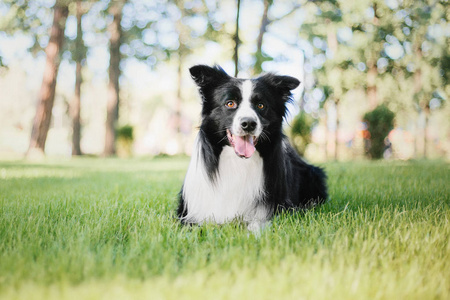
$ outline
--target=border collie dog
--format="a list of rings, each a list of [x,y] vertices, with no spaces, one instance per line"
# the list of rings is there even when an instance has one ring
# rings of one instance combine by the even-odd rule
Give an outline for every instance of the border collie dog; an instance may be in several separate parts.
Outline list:
[[[198,87],[202,102],[202,121],[184,183],[179,195],[178,216],[183,224],[199,224],[210,222],[221,224],[236,219],[246,222],[250,231],[257,233],[267,224],[275,213],[284,209],[299,209],[306,208],[322,203],[327,199],[326,176],[322,169],[308,164],[299,157],[282,131],[282,124],[286,111],[286,102],[292,99],[291,91],[301,83],[296,79],[288,76],[279,76],[270,73],[255,79],[239,79],[228,76],[220,66],[198,65],[190,68],[191,75]]]

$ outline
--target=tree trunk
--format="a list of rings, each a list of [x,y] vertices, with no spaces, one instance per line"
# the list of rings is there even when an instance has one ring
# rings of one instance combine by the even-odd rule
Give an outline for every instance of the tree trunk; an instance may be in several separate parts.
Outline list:
[[[338,145],[339,147],[339,136],[338,136],[340,124],[339,113],[339,105],[340,99],[335,99],[335,106],[336,120],[335,139],[335,147],[334,160],[337,161],[339,156]]]
[[[423,85],[422,74],[420,64],[422,57],[421,44],[415,44],[413,50],[414,48],[415,60],[415,70],[413,75],[414,87],[414,99],[418,106],[419,111],[417,124],[418,129],[414,138],[415,139],[414,146],[415,146],[414,150],[415,158],[419,157],[418,143],[419,125],[420,119],[422,112],[426,114],[425,109],[422,104],[423,100],[422,91]],[[425,141],[426,139],[425,134],[426,126],[424,126],[423,138],[424,146],[425,150]],[[425,158],[426,153],[422,154]]]
[[[273,0],[264,0],[264,7],[263,14],[261,19],[260,28],[257,40],[257,49],[254,55],[255,59],[256,59],[255,64],[253,70],[256,75],[262,72],[262,63],[266,60],[263,54],[262,50],[263,40],[264,36],[267,31],[267,26],[272,23],[281,20],[286,17],[292,14],[302,6],[299,4],[294,4],[291,10],[285,14],[277,18],[273,19],[269,19],[268,12],[270,8],[273,3]]]
[[[371,61],[367,64],[369,69],[367,75],[367,95],[369,103],[370,109],[371,110],[375,109],[378,104],[377,93],[376,78],[377,80],[378,71],[375,62]]]
[[[234,53],[233,57],[235,65],[235,69],[234,76],[237,77],[239,69],[238,62],[239,64],[239,55],[238,51],[240,43],[239,34],[239,24],[240,12],[240,8],[241,0],[237,0],[237,5],[236,22],[236,26],[234,38],[235,45],[234,49]]]
[[[183,20],[186,15],[184,7],[184,2],[176,2],[181,13],[181,17],[176,21],[176,27],[179,38],[180,45],[177,51],[178,64],[177,69],[177,80],[176,101],[174,109],[175,125],[175,137],[177,145],[177,151],[179,154],[184,153],[184,147],[182,129],[181,131],[182,123],[182,105],[183,101],[182,94],[182,87],[184,64],[185,58],[190,52],[190,48],[186,45],[186,41],[190,40],[189,30],[187,30],[186,25]]]
[[[82,155],[80,144],[81,136],[81,124],[80,120],[81,102],[82,66],[82,62],[84,58],[84,46],[82,36],[82,30],[81,19],[83,14],[82,7],[82,2],[78,0],[76,5],[77,5],[76,13],[77,21],[77,37],[75,43],[76,76],[74,96],[70,104],[70,112],[72,120],[72,155]]]
[[[428,105],[427,105],[424,110],[424,118],[425,116],[424,122],[423,141],[423,157],[425,160],[428,156],[427,147],[428,149],[428,139],[427,135],[428,131],[429,123],[430,109]]]
[[[255,54],[255,59],[256,59],[254,67],[254,74],[258,74],[262,72],[262,64],[264,60],[264,59],[262,51],[263,37],[267,30],[267,26],[269,23],[268,15],[268,11],[270,6],[269,0],[264,0],[264,9],[261,21],[259,34],[257,40],[257,50]]]
[[[50,125],[52,114],[52,110],[54,102],[57,76],[60,62],[60,53],[64,38],[65,25],[68,14],[68,9],[67,5],[62,5],[57,2],[54,8],[54,17],[50,35],[50,39],[45,51],[47,57],[43,77],[42,83],[39,95],[39,102],[34,120],[29,148],[27,154],[27,156],[34,152],[43,155],[44,153],[46,140]]]
[[[181,130],[181,126],[182,120],[181,121],[182,99],[182,85],[183,65],[183,61],[184,59],[182,53],[179,53],[179,57],[177,75],[177,92],[175,109],[175,113],[176,139],[178,146],[178,151],[179,153],[183,153],[183,146]]]
[[[76,62],[76,73],[75,92],[74,96],[70,105],[70,110],[72,121],[72,156],[82,155],[80,144],[81,136],[81,124],[80,120],[81,102],[81,93],[82,75],[81,77],[82,66],[81,62]]]
[[[329,104],[327,101],[324,106],[325,113],[324,114],[324,125],[325,123],[324,132],[324,140],[325,138],[324,145],[324,153],[325,161],[328,161],[328,145],[329,133],[328,124]]]
[[[335,28],[334,28],[329,24],[331,24],[331,20],[327,18],[325,22],[327,26],[327,40],[328,46],[332,53],[332,55],[336,55],[338,50],[338,42]],[[334,94],[334,102],[333,100],[335,110],[336,118],[334,140],[334,160],[337,161],[338,159],[338,142],[339,120],[339,115],[338,110],[339,100],[339,95],[337,95],[335,86],[334,88],[333,86]]]
[[[182,98],[181,94],[182,76],[182,66],[183,66],[181,57],[179,57],[179,60],[177,73],[177,95],[175,111],[176,115],[176,128],[177,134],[181,134],[181,114]]]
[[[110,53],[109,76],[107,107],[105,143],[104,156],[111,156],[116,153],[116,149],[115,145],[116,135],[115,131],[119,114],[119,92],[120,62],[121,58],[120,54],[121,36],[122,35],[120,23],[121,23],[123,3],[122,1],[114,1],[109,10],[114,19],[108,28],[110,36]]]
[[[414,149],[413,156],[414,158],[418,158],[419,157],[418,144],[418,137],[420,126],[420,117],[421,113],[419,112],[417,116],[418,116],[416,122],[415,121],[415,126],[413,138],[413,143]]]
[[[327,28],[327,41],[329,49],[331,50],[333,55],[335,55],[338,49],[338,42],[336,33],[336,29],[331,25],[329,24],[332,24],[330,19],[327,18],[325,21]]]
[[[367,74],[367,96],[369,104],[370,110],[375,109],[378,105],[378,100],[376,80],[378,76],[378,71],[375,57],[378,57],[378,54],[372,54],[372,58],[369,58],[367,62],[368,71]],[[376,3],[373,4],[374,16],[372,20],[373,27],[379,27],[378,7]]]

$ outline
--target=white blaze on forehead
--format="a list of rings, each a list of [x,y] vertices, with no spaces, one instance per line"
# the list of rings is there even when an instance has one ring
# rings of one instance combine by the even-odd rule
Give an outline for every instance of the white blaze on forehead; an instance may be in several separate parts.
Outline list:
[[[240,86],[242,99],[238,109],[237,116],[238,118],[247,117],[256,117],[256,115],[253,109],[252,109],[250,100],[253,92],[253,84],[251,80],[245,80],[244,82],[243,80],[241,87]]]
[[[242,100],[241,106],[242,104],[250,106],[250,100],[253,90],[253,84],[251,80],[244,80],[241,86]]]
[[[241,118],[252,118],[256,120],[257,124],[256,128],[254,132],[254,136],[258,137],[262,130],[262,126],[258,117],[250,101],[253,93],[253,84],[252,80],[243,80],[240,87],[242,99],[240,103],[232,124],[231,131],[232,134],[240,136],[247,135],[241,128]]]

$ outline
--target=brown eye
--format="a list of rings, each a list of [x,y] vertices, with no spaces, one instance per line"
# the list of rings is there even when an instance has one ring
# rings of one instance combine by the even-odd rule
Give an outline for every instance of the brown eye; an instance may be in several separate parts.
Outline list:
[[[226,107],[231,108],[235,108],[237,107],[237,103],[233,100],[230,100],[226,102]]]
[[[262,103],[258,103],[257,106],[258,109],[264,109],[265,105]]]

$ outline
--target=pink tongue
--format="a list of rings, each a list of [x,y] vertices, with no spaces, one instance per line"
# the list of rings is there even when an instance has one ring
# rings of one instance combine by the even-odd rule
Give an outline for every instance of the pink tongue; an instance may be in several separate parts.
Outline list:
[[[246,136],[234,136],[234,144],[236,153],[240,156],[243,156],[247,158],[250,158],[253,154],[255,150],[254,142],[253,140],[253,136],[248,135]]]

